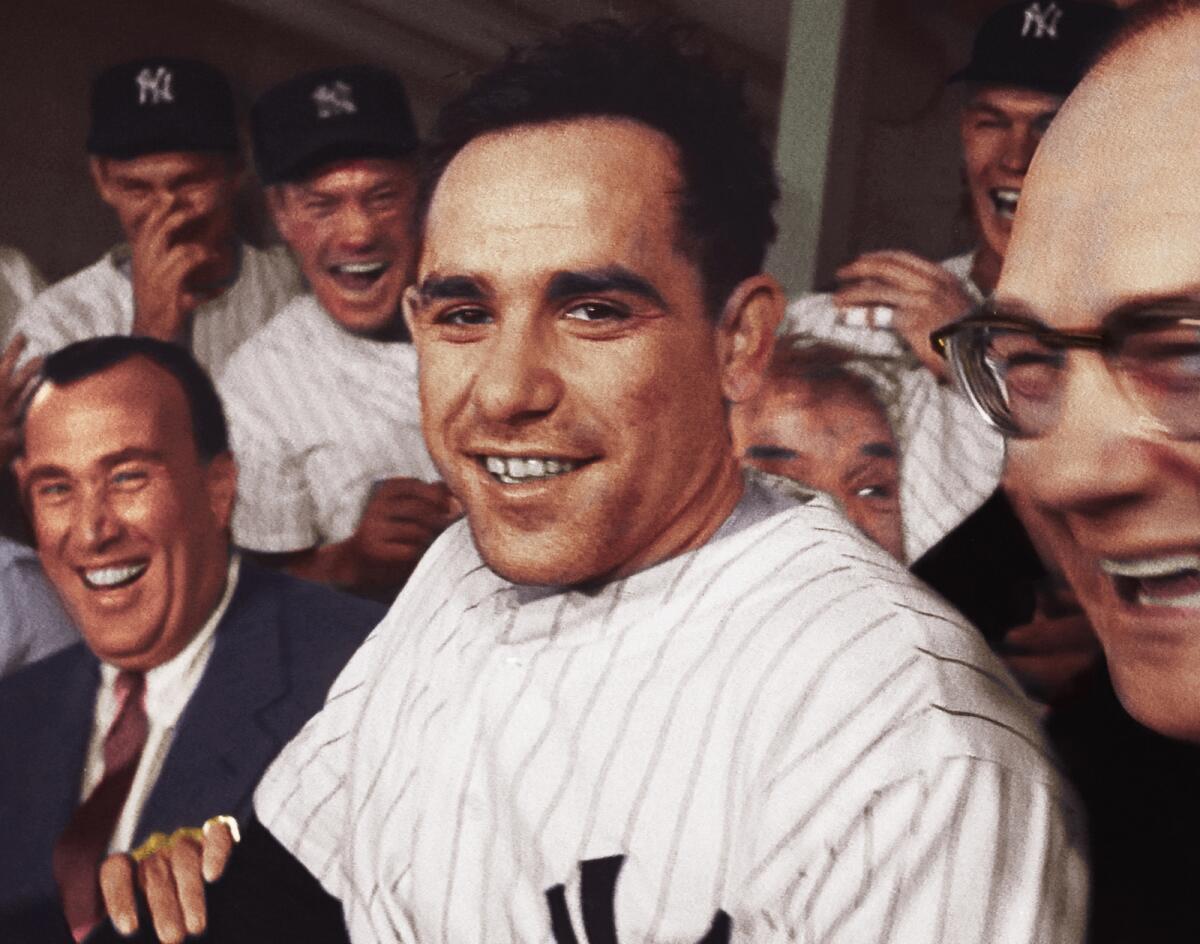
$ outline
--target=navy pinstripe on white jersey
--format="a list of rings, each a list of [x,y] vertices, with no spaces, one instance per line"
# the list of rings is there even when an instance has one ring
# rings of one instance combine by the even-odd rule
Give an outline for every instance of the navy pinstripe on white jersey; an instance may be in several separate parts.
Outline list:
[[[969,402],[957,389],[940,383],[907,349],[899,336],[890,331],[840,325],[838,311],[829,294],[813,294],[796,299],[789,305],[781,331],[822,339],[863,354],[895,360],[897,383],[886,406],[901,449],[900,476],[900,499],[907,561],[915,561],[984,502],[999,485],[1004,453],[1003,437],[987,425]],[[942,262],[977,301],[982,298],[969,277],[973,256],[969,254]]]
[[[117,247],[90,266],[49,287],[21,310],[14,329],[24,334],[29,342],[23,357],[48,354],[72,342],[104,335],[130,335],[134,322],[134,302],[132,284],[120,261],[129,252],[125,247]],[[299,273],[286,250],[281,247],[261,250],[244,244],[241,248],[238,276],[234,283],[218,297],[199,306],[193,314],[191,351],[216,380],[234,351],[303,289]]]
[[[356,530],[374,481],[401,476],[435,482],[440,477],[425,447],[420,425],[416,353],[411,344],[370,340],[341,330],[311,294],[297,298],[241,349],[231,361],[220,383],[239,467],[239,495],[233,525],[236,544],[268,552],[291,551],[346,539]]]
[[[465,525],[453,526],[430,550],[389,614],[335,684],[326,707],[276,761],[255,794],[258,816],[342,902],[354,941],[568,941],[562,922],[583,942],[587,897],[616,872],[610,905],[620,941],[740,940],[1070,942],[1081,936],[1086,882],[1073,816],[1022,695],[977,637],[879,549],[855,532],[825,496],[802,506],[752,480],[734,515],[706,546],[601,588],[567,592],[509,585],[482,565]]]

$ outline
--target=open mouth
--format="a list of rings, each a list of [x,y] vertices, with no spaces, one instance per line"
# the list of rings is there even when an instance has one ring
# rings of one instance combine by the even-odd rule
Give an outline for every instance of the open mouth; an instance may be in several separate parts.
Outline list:
[[[1013,188],[994,188],[988,192],[991,199],[997,215],[1005,219],[1012,220],[1015,216],[1020,195],[1020,190]]]
[[[147,570],[149,562],[145,561],[134,563],[98,568],[85,569],[81,571],[81,576],[84,583],[89,589],[105,591],[125,587],[135,583]]]
[[[341,263],[328,266],[326,270],[338,285],[347,291],[364,291],[373,287],[390,267],[391,263],[383,259],[378,261]]]
[[[1101,560],[1100,565],[1102,570],[1112,578],[1118,596],[1125,602],[1136,605],[1188,609],[1200,608],[1200,555],[1180,554],[1154,558],[1115,560]]]
[[[487,455],[482,455],[477,457],[483,467],[496,481],[508,485],[551,479],[575,471],[583,462],[561,458],[532,457],[518,457]]]

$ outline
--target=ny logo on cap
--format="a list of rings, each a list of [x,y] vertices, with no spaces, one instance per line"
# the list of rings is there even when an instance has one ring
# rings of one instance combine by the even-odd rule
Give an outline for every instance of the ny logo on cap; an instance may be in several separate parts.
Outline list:
[[[1046,37],[1056,40],[1058,26],[1064,11],[1056,3],[1050,2],[1044,10],[1041,3],[1033,2],[1024,11],[1024,19],[1021,36],[1026,38],[1032,30],[1034,39]]]
[[[153,71],[148,67],[142,69],[136,77],[139,105],[157,105],[161,103],[170,103],[174,101],[172,87],[173,73],[163,65]]]
[[[317,118],[325,119],[340,115],[357,113],[357,108],[352,97],[352,86],[339,80],[332,83],[319,86],[313,93],[312,97],[317,109]]]

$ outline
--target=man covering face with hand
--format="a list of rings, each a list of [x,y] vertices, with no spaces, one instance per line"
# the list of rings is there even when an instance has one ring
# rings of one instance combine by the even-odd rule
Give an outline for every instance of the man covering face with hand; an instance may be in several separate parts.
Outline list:
[[[13,331],[27,338],[26,355],[45,355],[73,341],[109,334],[142,335],[181,344],[214,376],[219,376],[235,349],[300,290],[296,270],[282,249],[259,250],[239,242],[234,229],[234,199],[241,171],[233,97],[225,77],[204,62],[156,56],[107,68],[93,83],[87,150],[92,178],[99,196],[115,213],[126,241],[94,264],[50,287],[22,309]]]

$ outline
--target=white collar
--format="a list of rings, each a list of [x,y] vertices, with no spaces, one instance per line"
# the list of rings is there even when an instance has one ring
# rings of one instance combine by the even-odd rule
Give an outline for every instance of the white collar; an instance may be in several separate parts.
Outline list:
[[[172,719],[178,716],[194,690],[206,666],[213,647],[215,631],[228,608],[237,584],[240,567],[240,556],[234,551],[230,557],[224,590],[217,605],[202,627],[183,649],[171,659],[146,672],[146,712],[153,719]],[[101,686],[103,691],[112,692],[119,668],[107,663],[101,663]]]

